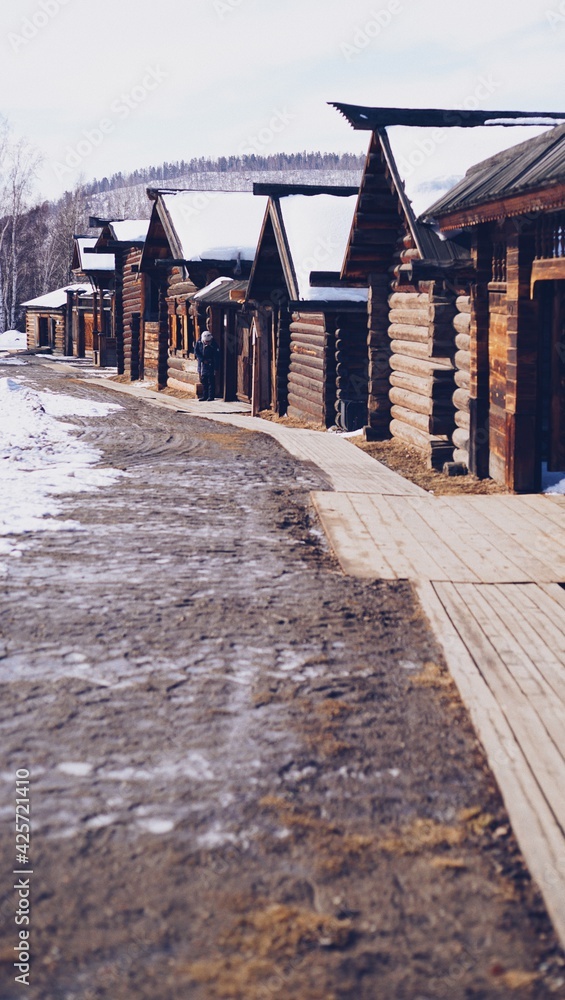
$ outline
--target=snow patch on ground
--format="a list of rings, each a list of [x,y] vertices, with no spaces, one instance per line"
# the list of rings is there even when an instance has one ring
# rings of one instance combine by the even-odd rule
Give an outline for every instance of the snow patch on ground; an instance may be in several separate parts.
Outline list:
[[[40,530],[80,529],[80,525],[73,521],[53,520],[61,513],[62,505],[56,498],[66,494],[92,491],[111,485],[122,472],[106,468],[93,468],[101,459],[100,451],[73,436],[73,428],[58,421],[56,417],[73,415],[99,417],[121,407],[116,404],[102,404],[47,392],[38,392],[23,385],[17,378],[0,378],[0,477],[2,484],[2,505],[0,511],[0,554],[10,554],[17,549],[16,540],[5,537]]]
[[[0,351],[25,350],[27,347],[27,340],[25,332],[14,330],[8,330],[1,334],[0,335]]]
[[[542,463],[542,492],[546,494],[561,495],[565,495],[565,472],[548,472],[547,463]]]

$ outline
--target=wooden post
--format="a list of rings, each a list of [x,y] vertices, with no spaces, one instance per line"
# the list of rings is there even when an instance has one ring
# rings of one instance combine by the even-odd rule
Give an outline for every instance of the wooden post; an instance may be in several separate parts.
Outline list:
[[[506,485],[517,492],[534,492],[540,489],[540,447],[537,414],[538,374],[538,346],[539,336],[537,300],[530,298],[530,289],[532,265],[535,255],[535,240],[533,231],[526,231],[515,225],[514,220],[507,220],[507,364],[506,387]]]
[[[367,440],[382,440],[390,437],[390,406],[389,391],[390,361],[391,351],[388,333],[389,319],[388,299],[390,288],[389,274],[370,275],[369,282],[368,315],[368,422],[365,432]]]
[[[118,375],[125,374],[124,326],[124,311],[123,298],[124,272],[127,256],[127,252],[121,248],[115,255],[116,266],[115,279],[114,314],[114,329],[116,340],[116,354]]]
[[[159,274],[158,297],[158,318],[159,322],[158,345],[157,382],[158,389],[166,389],[168,374],[169,327],[169,316],[167,298],[167,276]]]

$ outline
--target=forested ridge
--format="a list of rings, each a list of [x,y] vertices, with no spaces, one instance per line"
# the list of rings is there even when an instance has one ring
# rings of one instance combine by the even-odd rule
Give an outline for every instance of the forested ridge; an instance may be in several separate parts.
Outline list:
[[[0,134],[0,332],[17,326],[22,314],[20,303],[69,283],[74,233],[89,233],[89,217],[94,216],[108,218],[149,218],[150,206],[146,192],[147,187],[175,187],[201,189],[251,190],[254,182],[265,181],[295,183],[358,184],[365,158],[359,155],[314,152],[236,155],[214,159],[202,157],[158,164],[80,184],[57,200],[33,203],[33,183],[39,160],[32,149],[24,143],[12,141],[7,124]]]

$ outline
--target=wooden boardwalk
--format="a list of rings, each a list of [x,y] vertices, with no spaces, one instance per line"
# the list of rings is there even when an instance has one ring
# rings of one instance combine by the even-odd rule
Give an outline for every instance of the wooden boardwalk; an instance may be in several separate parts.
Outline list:
[[[314,464],[323,472],[332,491],[313,493],[313,499],[330,543],[345,573],[369,579],[408,579],[414,583],[489,760],[526,862],[542,893],[557,933],[565,947],[565,591],[560,584],[565,584],[565,497],[496,495],[435,497],[389,470],[339,436],[291,428],[250,417],[239,404],[200,404],[106,381],[108,387],[146,399],[153,403],[273,436],[296,458]]]
[[[409,579],[416,585],[422,604],[443,647],[447,663],[470,714],[500,788],[514,830],[530,870],[542,892],[557,932],[565,946],[565,591],[560,584],[565,582],[565,497],[499,495],[446,497],[318,493],[313,498],[326,532],[345,573],[368,578]]]

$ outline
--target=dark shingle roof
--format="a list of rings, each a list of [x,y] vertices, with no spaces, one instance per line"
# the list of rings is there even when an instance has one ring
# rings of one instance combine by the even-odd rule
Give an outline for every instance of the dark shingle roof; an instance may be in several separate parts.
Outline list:
[[[499,125],[513,126],[522,122],[534,124],[538,118],[541,124],[549,124],[553,121],[563,121],[565,114],[556,112],[493,111],[461,109],[457,110],[447,109],[391,108],[352,105],[338,102],[328,102],[334,107],[347,119],[355,130],[376,130],[393,125],[428,127],[460,127],[469,128],[484,125],[490,126]]]
[[[460,182],[450,191],[433,204],[420,218],[424,221],[517,195],[545,188],[565,182],[565,124],[551,129],[543,134],[497,154],[471,168]]]

